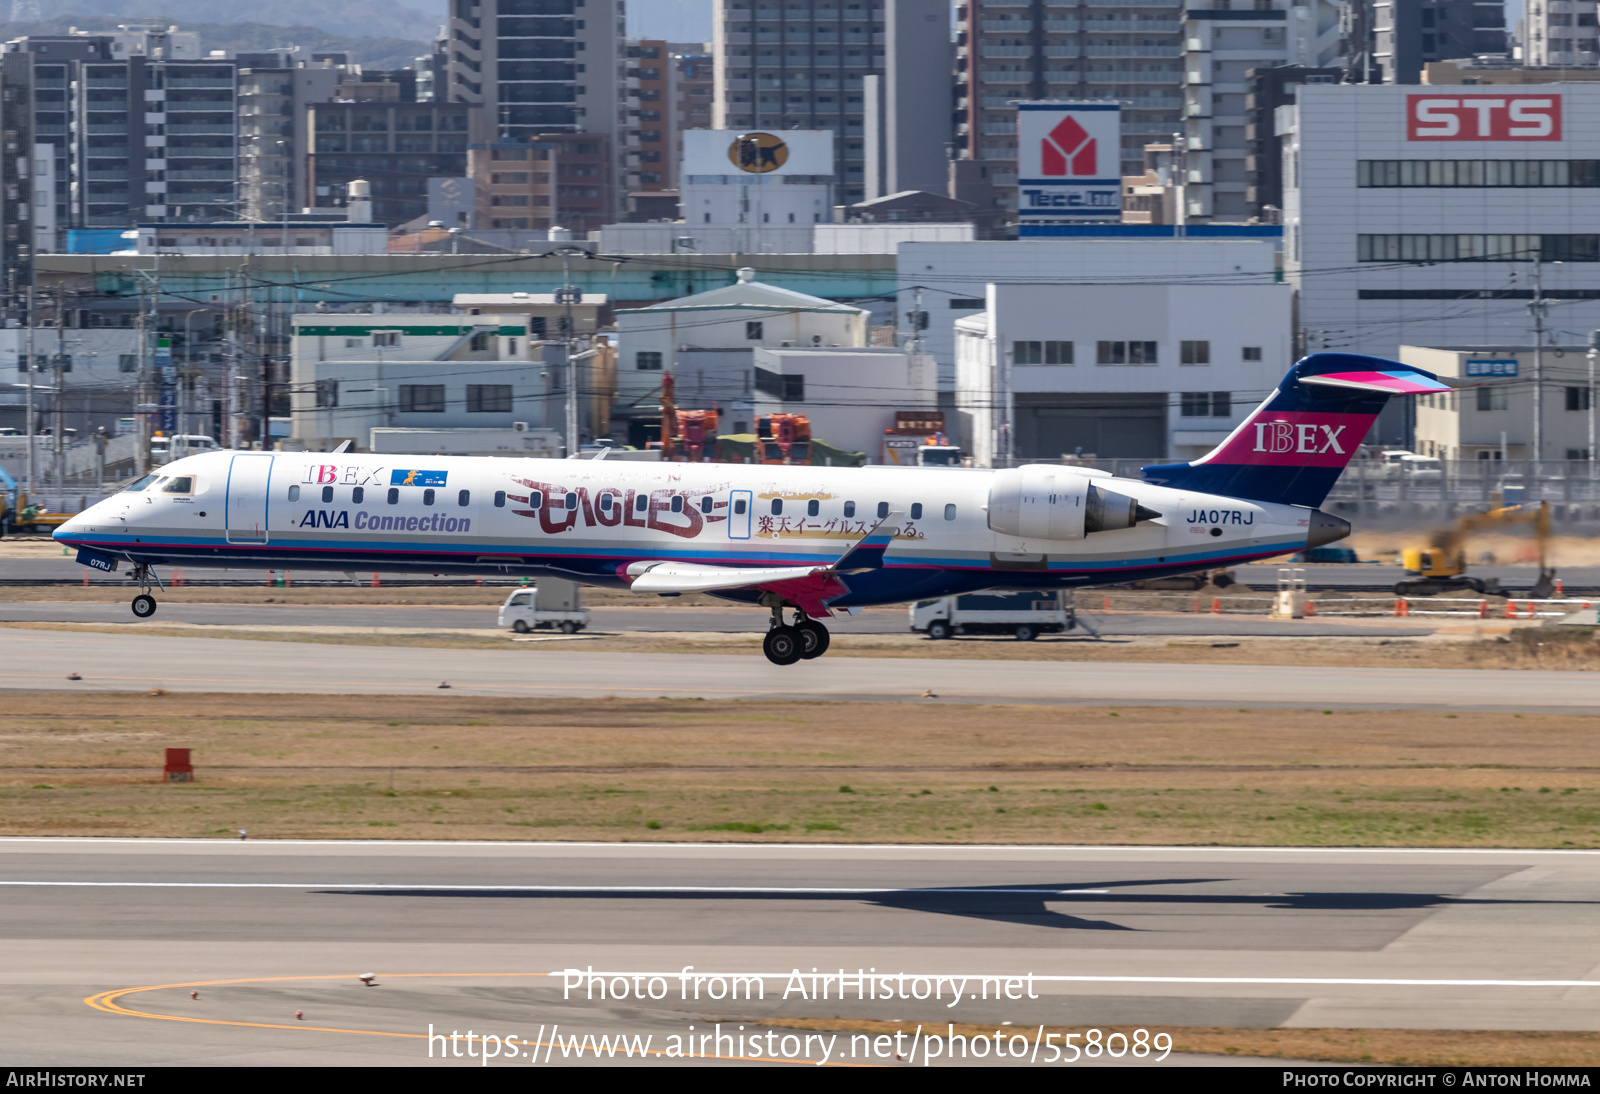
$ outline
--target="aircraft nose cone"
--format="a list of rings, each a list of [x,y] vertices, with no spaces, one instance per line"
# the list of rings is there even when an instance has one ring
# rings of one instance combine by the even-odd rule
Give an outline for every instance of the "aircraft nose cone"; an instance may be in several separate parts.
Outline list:
[[[1312,510],[1307,536],[1307,549],[1314,548],[1346,538],[1351,533],[1351,526],[1349,522],[1341,518],[1327,514],[1319,510]]]

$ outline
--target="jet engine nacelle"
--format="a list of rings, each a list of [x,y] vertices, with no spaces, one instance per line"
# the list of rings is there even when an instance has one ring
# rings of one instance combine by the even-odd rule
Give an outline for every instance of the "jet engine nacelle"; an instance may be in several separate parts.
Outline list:
[[[1161,515],[1139,505],[1135,499],[1098,484],[1087,476],[1049,465],[1026,465],[1018,468],[1001,470],[995,474],[988,501],[988,526],[994,531],[1025,539],[1076,540],[1093,533],[1131,528],[1140,522]]]

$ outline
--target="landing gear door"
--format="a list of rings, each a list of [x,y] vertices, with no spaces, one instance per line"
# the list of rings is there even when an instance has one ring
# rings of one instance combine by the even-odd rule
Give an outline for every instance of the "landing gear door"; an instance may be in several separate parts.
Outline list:
[[[752,491],[730,491],[729,512],[727,524],[729,539],[746,540],[751,539],[753,495]]]
[[[275,456],[268,454],[242,454],[233,455],[230,466],[226,498],[225,539],[230,543],[264,544],[268,539],[268,494],[271,470]]]

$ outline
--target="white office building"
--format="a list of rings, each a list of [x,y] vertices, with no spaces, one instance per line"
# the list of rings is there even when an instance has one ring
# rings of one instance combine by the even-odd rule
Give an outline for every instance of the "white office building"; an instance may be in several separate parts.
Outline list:
[[[756,349],[827,348],[859,348],[867,345],[868,310],[758,282],[753,268],[740,268],[735,284],[644,308],[617,311],[618,353],[614,415],[626,430],[629,419],[658,417],[663,373],[671,371],[677,384],[677,406],[690,409],[749,404],[754,394],[753,354]],[[751,420],[730,418],[731,432],[750,432]]]
[[[1300,88],[1296,103],[1280,108],[1277,121],[1284,146],[1285,271],[1297,294],[1305,348],[1345,350],[1394,358],[1400,346],[1519,345],[1532,343],[1536,296],[1547,302],[1546,342],[1586,340],[1587,331],[1600,327],[1600,199],[1600,84],[1554,84],[1498,87],[1311,85]]]
[[[914,308],[921,288],[922,309],[928,313],[928,325],[921,333],[922,351],[934,356],[938,369],[938,391],[952,393],[956,387],[955,321],[985,311],[987,285],[992,282],[1059,286],[1180,284],[1217,282],[1270,285],[1276,281],[1276,240],[1270,238],[1166,239],[1109,236],[1101,238],[1068,238],[1047,240],[901,243],[899,247],[897,269],[898,309],[903,315]]]
[[[600,231],[600,249],[608,253],[810,253],[815,226],[833,220],[834,134],[822,130],[786,131],[691,130],[683,133],[683,156],[680,169],[682,220],[672,222],[605,224]]]
[[[527,315],[457,315],[314,313],[293,316],[291,410],[295,446],[321,452],[346,439],[365,449],[375,428],[452,429],[514,429],[519,422],[530,428],[562,424],[562,370],[543,363],[544,344],[529,339]]]
[[[961,442],[977,466],[1001,466],[1066,457],[1189,459],[1211,450],[1264,398],[1292,363],[1291,296],[1286,286],[1193,283],[1130,285],[990,284],[985,291],[986,310],[955,322],[957,369],[955,416]]]

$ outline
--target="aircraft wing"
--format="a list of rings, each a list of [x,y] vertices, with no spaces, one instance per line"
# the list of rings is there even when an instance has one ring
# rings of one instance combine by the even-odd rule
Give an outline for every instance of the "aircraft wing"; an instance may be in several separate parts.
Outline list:
[[[676,592],[703,592],[762,586],[789,581],[803,580],[819,572],[828,572],[830,567],[823,565],[776,567],[738,567],[662,561],[630,564],[626,569],[632,591],[657,593]]]
[[[751,588],[777,593],[801,608],[809,617],[830,617],[827,603],[849,593],[848,587],[839,578],[839,573],[881,567],[884,553],[892,541],[894,529],[901,514],[892,512],[868,527],[834,563],[821,565],[750,567],[723,566],[666,560],[631,563],[624,571],[632,591],[644,593],[704,592]]]

